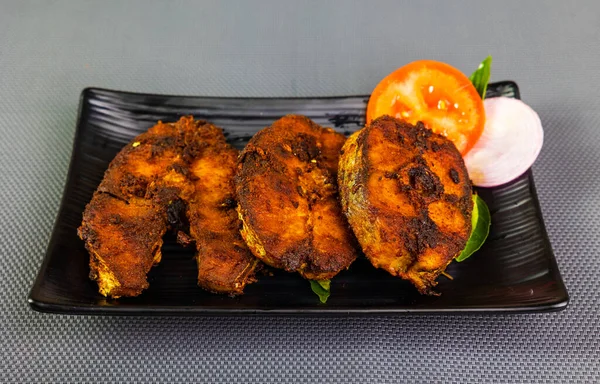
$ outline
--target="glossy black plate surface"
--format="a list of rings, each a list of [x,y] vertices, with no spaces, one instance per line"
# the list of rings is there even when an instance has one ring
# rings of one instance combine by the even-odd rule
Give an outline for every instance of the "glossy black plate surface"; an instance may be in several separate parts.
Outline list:
[[[443,294],[439,297],[420,296],[410,284],[374,268],[363,258],[356,261],[349,270],[341,273],[332,281],[332,294],[326,305],[320,304],[307,282],[297,275],[279,271],[247,287],[245,295],[235,298],[210,294],[196,286],[196,268],[192,250],[181,248],[170,237],[165,240],[162,263],[149,273],[150,288],[137,298],[107,299],[98,294],[96,284],[88,279],[88,254],[76,233],[85,205],[90,199],[110,161],[125,144],[160,120],[175,121],[182,115],[190,114],[199,119],[206,119],[223,128],[231,143],[241,149],[253,134],[282,116],[291,113],[305,115],[322,125],[334,127],[341,132],[350,133],[362,127],[368,96],[288,99],[187,97],[138,94],[90,88],[83,91],[71,162],[62,202],[44,261],[29,297],[30,306],[37,311],[74,314],[316,314],[365,314],[419,312],[514,311],[560,310],[567,306],[568,295],[558,269],[546,232],[530,171],[508,185],[478,191],[492,210],[492,225],[489,239],[479,252],[463,263],[452,263],[447,270],[454,280],[440,277],[438,289]],[[502,82],[489,85],[488,96],[520,97],[516,83]]]

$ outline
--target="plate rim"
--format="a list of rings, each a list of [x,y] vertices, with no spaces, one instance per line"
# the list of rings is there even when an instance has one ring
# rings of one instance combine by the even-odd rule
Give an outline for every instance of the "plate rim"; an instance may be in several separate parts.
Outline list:
[[[90,86],[82,89],[80,96],[79,112],[81,112],[81,103],[87,94],[93,93],[98,91],[108,93],[135,96],[160,97],[174,99],[186,99],[190,98],[201,99],[228,100],[254,100],[261,101],[268,100],[272,101],[277,100],[310,100],[319,99],[323,100],[345,98],[358,98],[369,99],[371,95],[359,94],[333,95],[317,96],[252,96],[248,97],[234,96],[219,96],[197,95],[183,95],[152,93],[132,91],[126,91],[100,87]],[[502,80],[489,83],[488,88],[493,87],[508,86],[514,89],[515,93],[515,98],[520,99],[520,89],[515,80]],[[77,120],[77,125],[79,122],[80,114],[78,112]]]
[[[568,291],[559,269],[555,254],[551,245],[536,189],[531,167],[527,170],[534,203],[540,220],[542,230],[545,235],[544,240],[550,252],[551,273],[557,280],[560,295],[556,295],[556,300],[535,305],[455,307],[403,308],[333,308],[325,306],[313,308],[278,309],[244,308],[210,308],[199,306],[159,306],[147,305],[142,307],[121,303],[117,306],[78,305],[58,304],[44,298],[41,288],[51,257],[51,250],[57,240],[55,233],[59,222],[59,218],[66,205],[68,186],[74,176],[77,155],[76,148],[79,141],[85,100],[91,96],[100,93],[106,93],[130,96],[153,97],[176,99],[247,100],[265,101],[288,100],[327,100],[345,98],[360,98],[368,100],[369,95],[310,96],[292,97],[252,97],[173,95],[115,90],[98,87],[86,87],[80,93],[75,132],[71,148],[71,155],[60,202],[43,259],[27,297],[27,302],[32,310],[44,313],[79,315],[119,315],[142,316],[146,315],[157,316],[192,315],[223,316],[271,315],[290,316],[351,316],[417,314],[454,314],[501,313],[507,314],[522,313],[556,312],[566,309],[570,301]],[[515,98],[520,99],[520,90],[516,82],[511,80],[504,80],[489,84],[496,87],[509,86],[514,90]]]

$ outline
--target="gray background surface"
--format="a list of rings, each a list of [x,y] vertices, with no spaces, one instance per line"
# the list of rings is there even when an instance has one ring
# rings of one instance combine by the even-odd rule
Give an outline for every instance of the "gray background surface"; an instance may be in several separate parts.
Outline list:
[[[600,193],[600,107],[597,84],[600,79],[600,5],[597,1],[565,2],[502,1],[336,2],[323,1],[202,2],[86,2],[80,1],[0,2],[0,347],[0,380],[41,382],[98,381],[323,382],[600,382],[599,265]],[[520,84],[523,99],[540,113],[547,139],[534,171],[547,228],[572,301],[566,312],[526,315],[426,316],[321,319],[317,318],[163,318],[75,317],[33,313],[25,300],[42,259],[60,200],[68,166],[80,91],[88,86],[171,94],[240,96],[298,96],[367,94],[383,76],[408,61],[425,58],[443,60],[468,73],[488,54],[494,55],[493,80],[514,79]]]

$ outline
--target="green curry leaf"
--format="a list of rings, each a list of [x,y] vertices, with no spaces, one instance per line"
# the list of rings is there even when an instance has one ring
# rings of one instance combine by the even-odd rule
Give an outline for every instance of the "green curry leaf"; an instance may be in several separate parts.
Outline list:
[[[482,246],[488,236],[491,223],[491,216],[488,207],[482,198],[475,194],[474,193],[473,198],[474,205],[472,215],[472,231],[469,239],[464,249],[456,259],[459,262],[466,260],[468,258]]]
[[[491,70],[492,58],[493,57],[489,56],[482,61],[478,68],[469,78],[472,83],[483,100],[485,97],[487,88],[491,74]]]
[[[310,282],[311,288],[314,293],[317,294],[321,303],[326,303],[330,295],[330,280],[309,280]]]

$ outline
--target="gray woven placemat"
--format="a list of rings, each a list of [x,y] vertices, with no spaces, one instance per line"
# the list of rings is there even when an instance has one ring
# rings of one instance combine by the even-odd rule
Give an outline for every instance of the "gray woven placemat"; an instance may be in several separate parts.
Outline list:
[[[600,382],[599,258],[600,206],[600,103],[595,85],[600,79],[600,4],[592,0],[578,3],[496,2],[300,2],[216,2],[163,4],[151,2],[0,2],[0,294],[0,381],[59,382],[103,381],[138,382],[369,382],[586,382]],[[75,125],[79,93],[86,85],[154,93],[244,96],[297,96],[367,94],[382,76],[409,60],[424,58],[445,60],[468,72],[490,52],[495,57],[493,80],[512,79],[519,83],[523,98],[538,111],[545,127],[546,142],[534,170],[543,213],[563,277],[572,298],[567,311],[553,314],[350,318],[168,318],[73,317],[33,313],[25,300],[45,251],[65,179]]]

